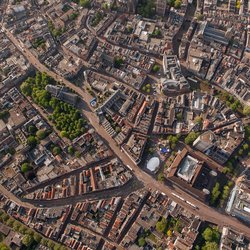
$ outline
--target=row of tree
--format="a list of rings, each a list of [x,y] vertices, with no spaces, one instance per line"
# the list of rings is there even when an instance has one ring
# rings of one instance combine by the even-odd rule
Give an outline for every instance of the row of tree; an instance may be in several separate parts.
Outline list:
[[[20,222],[16,220],[10,216],[2,210],[0,210],[0,222],[10,227],[15,231],[23,235],[24,236],[22,240],[23,245],[26,246],[26,249],[32,249],[32,246],[39,244],[43,245],[47,247],[52,250],[66,250],[67,248],[44,237],[40,234],[34,231]],[[7,250],[9,248],[5,248],[4,244],[1,249]]]
[[[222,207],[227,199],[230,193],[230,188],[232,187],[233,183],[232,181],[228,181],[226,185],[222,186],[219,182],[217,182],[212,190],[210,198],[210,204],[214,206],[219,205]]]

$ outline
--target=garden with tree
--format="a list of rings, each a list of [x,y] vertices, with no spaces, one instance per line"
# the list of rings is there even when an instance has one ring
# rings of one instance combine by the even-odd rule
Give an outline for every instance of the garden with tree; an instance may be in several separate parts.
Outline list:
[[[21,90],[23,94],[27,96],[32,98],[35,103],[42,107],[46,109],[50,114],[48,118],[55,126],[57,130],[61,131],[61,136],[69,138],[71,140],[79,136],[87,131],[87,122],[82,116],[79,110],[69,104],[59,100],[56,98],[51,96],[49,92],[45,90],[46,85],[51,84],[56,84],[55,80],[44,73],[37,72],[35,77],[29,77],[26,81],[21,84]],[[37,131],[36,136],[32,135],[28,137],[28,144],[32,147],[36,146],[39,140],[47,136],[47,131]],[[29,129],[35,133],[35,129],[32,127]]]
[[[194,248],[196,250],[218,250],[219,248],[220,237],[221,237],[220,233],[218,230],[218,228],[209,226],[208,225],[198,237],[197,243]]]
[[[184,140],[186,144],[191,145],[192,145],[195,140],[197,139],[200,134],[199,132],[195,132],[194,131],[190,132],[186,137],[185,140]]]

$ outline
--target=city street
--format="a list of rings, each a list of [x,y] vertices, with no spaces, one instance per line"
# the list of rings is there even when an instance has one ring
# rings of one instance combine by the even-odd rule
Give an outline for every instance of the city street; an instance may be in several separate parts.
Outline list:
[[[163,184],[154,179],[149,175],[140,169],[137,165],[133,163],[131,159],[123,152],[120,149],[116,144],[110,137],[103,127],[99,123],[98,118],[93,109],[89,104],[92,97],[82,89],[69,82],[47,68],[36,59],[29,50],[26,50],[9,31],[4,32],[9,38],[20,50],[23,54],[29,61],[32,64],[41,72],[45,72],[49,75],[57,80],[62,82],[68,87],[72,89],[81,96],[84,101],[86,106],[82,108],[82,112],[86,118],[87,117],[97,132],[110,147],[116,155],[125,165],[129,165],[133,170],[133,172],[140,182],[141,181],[148,188],[152,190],[158,190],[158,191],[166,194],[170,198],[185,208],[192,211],[195,215],[200,216],[200,218],[219,225],[220,226],[226,225],[230,225],[234,229],[243,233],[246,235],[250,235],[250,229],[239,221],[234,218],[230,216],[224,215],[220,213],[214,209],[199,201],[192,196],[184,192],[180,189],[176,187],[170,187]],[[179,199],[171,193],[176,193],[180,196],[185,200],[190,202],[194,204],[198,207],[198,210],[194,210],[185,202]],[[66,199],[65,203],[70,204],[76,202],[76,197],[71,197]],[[60,204],[60,201],[47,201],[41,204],[45,205],[50,203],[56,206]],[[105,195],[101,193],[100,194],[103,199],[109,194],[112,195],[116,195],[110,191],[103,191]],[[84,198],[90,197],[95,198],[101,197],[94,194],[90,194]],[[39,205],[40,203],[33,200],[30,202],[35,205]],[[12,198],[9,191],[7,197]],[[29,203],[25,203],[26,206],[31,206],[27,204]]]

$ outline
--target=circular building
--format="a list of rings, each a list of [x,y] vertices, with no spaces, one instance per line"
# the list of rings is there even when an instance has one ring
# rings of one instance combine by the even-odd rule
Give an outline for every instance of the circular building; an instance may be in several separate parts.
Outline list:
[[[153,157],[147,162],[147,166],[146,166],[149,171],[153,173],[156,173],[160,165],[160,161],[158,157]]]

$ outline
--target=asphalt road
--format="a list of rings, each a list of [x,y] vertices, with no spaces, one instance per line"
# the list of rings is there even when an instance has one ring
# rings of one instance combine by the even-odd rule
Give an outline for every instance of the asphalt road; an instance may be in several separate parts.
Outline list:
[[[21,199],[23,202],[23,204],[30,204],[34,206],[45,207],[63,206],[66,205],[74,205],[79,202],[86,200],[93,200],[106,199],[114,197],[120,197],[124,198],[126,197],[131,193],[140,189],[144,187],[142,182],[138,181],[136,177],[134,175],[134,177],[124,184],[124,185],[104,190],[99,190],[81,195],[77,195],[75,196],[57,199],[49,200],[41,200]]]
[[[93,162],[78,168],[64,174],[60,175],[55,178],[48,180],[44,182],[41,182],[38,184],[25,190],[25,194],[28,194],[35,191],[35,190],[44,188],[49,185],[53,185],[59,182],[64,180],[64,179],[69,177],[73,175],[77,175],[81,173],[82,171],[90,168],[96,166],[107,163],[112,159],[115,158],[111,156],[104,159],[102,159],[96,162]]]
[[[98,119],[93,109],[88,105],[92,98],[89,94],[73,84],[59,76],[55,73],[51,71],[38,61],[38,59],[34,57],[30,51],[20,47],[20,43],[10,32],[6,31],[5,33],[14,44],[17,45],[20,50],[23,54],[29,61],[32,64],[40,71],[45,72],[52,77],[63,82],[65,85],[74,90],[82,97],[86,105],[82,111],[83,113],[89,120],[92,125],[102,138],[108,142],[109,146],[113,151],[121,160],[125,165],[129,165],[132,169],[137,178],[147,187],[154,190],[158,190],[160,192],[164,192],[168,197],[177,202],[185,208],[192,211],[193,209],[185,202],[182,201],[173,195],[172,192],[176,192],[184,199],[196,205],[200,209],[193,211],[194,214],[200,216],[201,219],[206,220],[219,225],[220,226],[228,225],[234,229],[243,233],[246,235],[250,235],[250,228],[240,222],[236,219],[230,216],[224,215],[220,213],[214,209],[199,201],[193,197],[179,189],[175,187],[171,188],[159,182],[154,179],[149,175],[143,171],[135,164],[131,160],[125,153],[121,151],[119,147],[116,145],[115,141],[111,139],[109,135],[99,123]],[[68,199],[69,203],[76,201],[74,197]],[[58,200],[54,205],[58,205]]]

